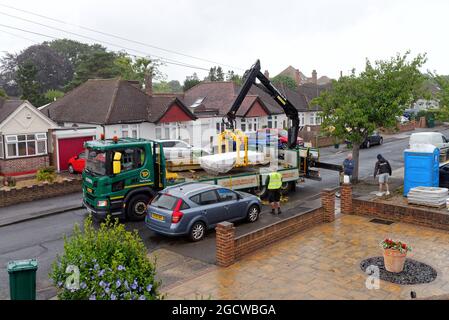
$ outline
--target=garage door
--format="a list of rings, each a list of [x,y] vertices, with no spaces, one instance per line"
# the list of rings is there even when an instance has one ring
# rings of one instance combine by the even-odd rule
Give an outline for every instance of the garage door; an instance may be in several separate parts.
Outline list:
[[[78,137],[74,138],[58,139],[58,153],[59,169],[61,171],[68,170],[68,160],[72,157],[81,153],[84,149],[84,142],[93,140],[92,135],[87,137]]]

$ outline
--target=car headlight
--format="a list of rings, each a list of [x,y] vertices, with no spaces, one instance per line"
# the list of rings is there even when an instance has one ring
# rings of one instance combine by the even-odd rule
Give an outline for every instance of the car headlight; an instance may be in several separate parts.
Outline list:
[[[98,201],[97,202],[97,207],[106,207],[108,205],[108,201],[106,200],[100,200]]]

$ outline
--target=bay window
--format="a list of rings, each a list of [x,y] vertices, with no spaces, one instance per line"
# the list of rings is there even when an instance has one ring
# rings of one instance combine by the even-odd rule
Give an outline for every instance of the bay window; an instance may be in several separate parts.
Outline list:
[[[19,157],[25,157],[39,155],[43,155],[47,154],[47,133],[36,133],[38,134],[16,135],[5,135],[6,147],[6,158]]]

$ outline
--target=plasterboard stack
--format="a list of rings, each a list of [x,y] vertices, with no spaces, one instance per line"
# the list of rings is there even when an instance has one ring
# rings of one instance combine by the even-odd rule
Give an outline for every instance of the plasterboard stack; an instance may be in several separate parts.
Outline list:
[[[201,167],[207,172],[214,175],[217,175],[221,173],[226,173],[233,169],[236,164],[237,156],[237,152],[230,152],[200,157],[199,160]],[[252,164],[258,164],[265,163],[265,157],[263,153],[251,151],[248,151],[248,161]],[[243,151],[240,151],[240,159],[242,159],[245,155]]]
[[[414,204],[426,206],[439,208],[444,207],[449,196],[449,191],[447,188],[425,187],[415,187],[408,192],[407,198],[409,204]]]

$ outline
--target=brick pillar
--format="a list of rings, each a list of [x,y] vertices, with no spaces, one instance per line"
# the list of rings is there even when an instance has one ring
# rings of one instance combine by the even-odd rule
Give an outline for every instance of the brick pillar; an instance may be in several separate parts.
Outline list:
[[[233,223],[226,222],[222,222],[217,225],[216,230],[216,262],[218,266],[223,267],[228,267],[234,263],[235,255],[234,247],[235,229]]]
[[[335,190],[331,189],[323,189],[321,193],[321,200],[324,212],[324,222],[331,222],[335,220]]]
[[[341,213],[344,214],[353,214],[352,197],[352,185],[350,184],[342,184],[341,189]]]

